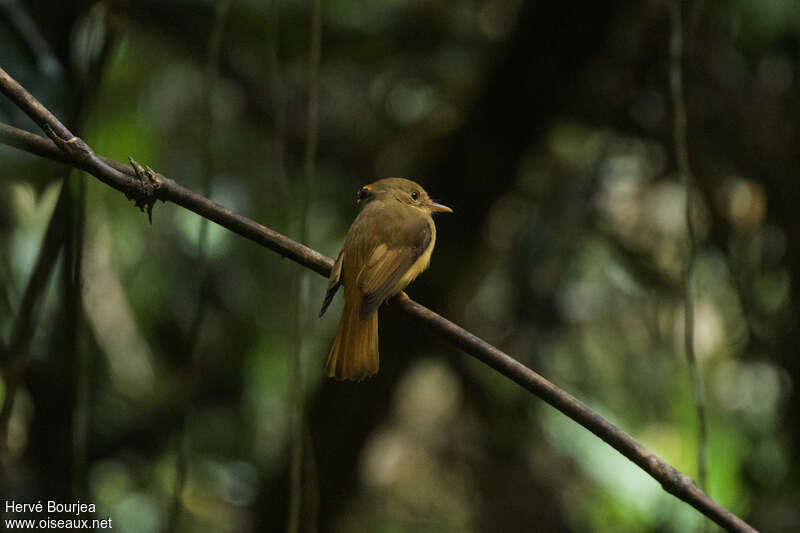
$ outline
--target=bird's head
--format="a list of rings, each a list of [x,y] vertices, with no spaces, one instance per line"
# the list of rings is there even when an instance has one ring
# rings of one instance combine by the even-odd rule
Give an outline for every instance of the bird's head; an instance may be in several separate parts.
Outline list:
[[[375,200],[395,200],[407,205],[432,212],[453,212],[451,208],[433,201],[425,190],[418,184],[408,179],[402,178],[385,178],[363,187],[358,191],[357,202],[363,206]]]

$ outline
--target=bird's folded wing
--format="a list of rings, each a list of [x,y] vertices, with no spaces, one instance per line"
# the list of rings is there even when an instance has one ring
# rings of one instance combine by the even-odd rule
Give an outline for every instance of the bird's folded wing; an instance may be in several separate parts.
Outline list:
[[[403,277],[431,243],[431,232],[429,227],[426,223],[418,233],[414,241],[405,246],[398,246],[392,247],[384,243],[379,244],[372,250],[357,277],[357,284],[360,291],[363,296],[360,313],[362,318],[366,318],[378,309],[381,303],[403,288],[398,286]]]
[[[318,317],[322,317],[328,307],[341,284],[341,277],[344,249],[339,254],[330,273],[328,288],[320,311]]]

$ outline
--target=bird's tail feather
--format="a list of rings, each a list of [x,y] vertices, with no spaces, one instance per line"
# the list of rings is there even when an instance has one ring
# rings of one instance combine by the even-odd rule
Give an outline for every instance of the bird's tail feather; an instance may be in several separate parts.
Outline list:
[[[374,312],[367,319],[361,319],[358,306],[346,301],[333,343],[325,362],[325,369],[327,376],[340,380],[349,380],[360,381],[373,375],[378,372],[379,364],[378,341],[378,313]]]

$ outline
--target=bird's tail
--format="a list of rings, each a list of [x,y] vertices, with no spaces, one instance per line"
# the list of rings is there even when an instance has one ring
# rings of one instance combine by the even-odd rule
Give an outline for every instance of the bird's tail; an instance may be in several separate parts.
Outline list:
[[[361,319],[358,305],[346,301],[332,346],[325,361],[325,369],[327,376],[340,380],[347,380],[360,381],[373,375],[378,372],[379,364],[378,339],[378,313],[374,312],[365,319]]]

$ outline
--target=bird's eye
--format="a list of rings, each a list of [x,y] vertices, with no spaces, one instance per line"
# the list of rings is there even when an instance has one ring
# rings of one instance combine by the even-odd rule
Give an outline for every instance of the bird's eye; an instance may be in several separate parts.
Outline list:
[[[412,193],[411,191],[411,197],[414,201],[418,200],[419,196],[418,192],[417,191],[413,191]]]

